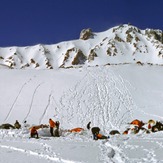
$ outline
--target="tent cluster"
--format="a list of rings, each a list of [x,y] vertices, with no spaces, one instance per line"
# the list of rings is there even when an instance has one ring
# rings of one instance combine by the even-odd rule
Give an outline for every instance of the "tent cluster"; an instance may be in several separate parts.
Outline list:
[[[150,120],[146,123],[137,119],[133,120],[133,121],[129,123],[129,125],[126,130],[121,133],[125,135],[128,134],[136,134],[142,132],[140,133],[144,132],[142,133],[148,133],[146,134],[151,133],[161,131],[163,130],[163,124],[161,122],[150,119],[152,120]],[[116,130],[114,130],[110,132],[110,135],[120,134],[120,132]]]
[[[131,127],[127,128],[126,131],[123,132],[123,134],[127,134],[132,133],[136,134],[142,131],[142,132],[149,133],[161,131],[163,130],[163,124],[161,122],[150,119],[152,120],[150,120],[146,123],[145,123],[142,121],[135,119],[137,120],[133,120],[130,124]]]

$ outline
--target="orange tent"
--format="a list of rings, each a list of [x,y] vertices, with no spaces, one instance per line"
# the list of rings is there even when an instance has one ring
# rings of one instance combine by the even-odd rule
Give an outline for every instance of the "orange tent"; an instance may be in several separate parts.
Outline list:
[[[75,128],[68,131],[71,132],[80,132],[85,130],[82,128]]]
[[[144,124],[143,122],[136,119],[134,120],[129,124],[132,124],[137,126],[141,128]]]

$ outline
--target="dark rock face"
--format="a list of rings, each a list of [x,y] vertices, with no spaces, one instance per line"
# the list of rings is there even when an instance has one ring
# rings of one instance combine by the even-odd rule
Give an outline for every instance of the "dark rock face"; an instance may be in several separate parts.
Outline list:
[[[147,29],[149,30],[145,30],[145,34],[150,38],[153,36],[155,40],[157,40],[161,42],[162,44],[163,42],[163,32],[161,30],[157,30]]]
[[[93,48],[90,52],[89,57],[88,55],[88,60],[89,62],[94,60],[95,57],[97,57],[97,55],[94,49]]]
[[[84,64],[87,59],[87,58],[80,49],[74,48],[70,48],[72,49],[68,49],[65,54],[64,57],[62,65],[61,64],[60,68],[65,68],[66,61],[67,62],[71,61],[71,64],[73,64],[68,66],[71,67],[73,66],[71,65],[77,65]],[[72,54],[74,53],[75,55],[73,56]]]
[[[86,57],[80,49],[77,51],[76,57],[75,55],[73,62],[72,60],[72,65],[84,64],[85,60],[86,62]]]

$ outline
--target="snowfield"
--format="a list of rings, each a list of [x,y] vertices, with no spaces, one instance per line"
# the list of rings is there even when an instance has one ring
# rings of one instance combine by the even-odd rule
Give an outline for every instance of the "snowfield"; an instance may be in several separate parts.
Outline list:
[[[81,36],[87,37],[60,43],[51,45],[45,45],[39,44],[34,46],[20,47],[12,47],[0,48],[0,115],[0,124],[9,123],[13,125],[17,119],[22,125],[22,129],[10,129],[8,130],[0,129],[0,162],[5,163],[37,163],[53,162],[70,163],[126,163],[163,162],[162,149],[163,151],[163,137],[161,132],[147,134],[140,130],[138,134],[122,134],[128,128],[132,126],[128,124],[135,119],[139,119],[146,123],[151,119],[163,122],[163,114],[162,110],[163,98],[163,67],[163,40],[162,38],[163,34],[161,30],[155,30],[151,29],[141,30],[131,25],[124,24],[112,28],[103,32],[95,33],[88,29],[89,33],[82,33]],[[49,128],[43,128],[38,130],[40,139],[35,139],[29,138],[30,134],[29,128],[34,125],[44,124],[48,125],[49,118],[60,122],[60,137],[50,137],[50,133]],[[92,127],[97,125],[101,129],[100,133],[111,138],[105,140],[94,141],[91,132],[87,130],[86,125],[91,121]],[[67,130],[80,127],[85,129],[80,133],[71,133]],[[119,135],[108,135],[113,130],[118,130],[121,134]],[[26,120],[29,125],[28,127],[23,127],[23,122]],[[145,124],[146,129],[148,124]]]
[[[42,129],[38,130],[40,139],[29,139],[29,128],[2,130],[0,130],[0,162],[5,163],[29,163],[33,163],[37,162],[41,163],[50,162],[73,163],[107,163],[114,162],[118,163],[157,162],[163,162],[163,157],[162,153],[163,147],[163,133],[159,132],[147,134],[140,131],[138,134],[118,135],[112,136],[108,133],[112,130],[119,130],[121,134],[129,125],[128,123],[135,119],[139,119],[147,123],[150,118],[159,121],[163,121],[163,113],[162,109],[163,97],[163,70],[162,66],[156,66],[129,64],[122,65],[90,67],[86,67],[69,69],[43,70],[17,70],[1,69],[0,72],[0,124],[9,123],[14,124],[16,119],[22,124],[25,119],[30,125],[47,124],[50,117],[55,121],[60,121],[60,130],[61,136],[58,138],[54,137],[50,137],[49,129]],[[110,137],[110,139],[94,141],[90,132],[85,127],[90,120],[93,126],[97,126],[101,128],[101,133]],[[85,131],[78,133],[70,133],[66,130],[81,126]]]

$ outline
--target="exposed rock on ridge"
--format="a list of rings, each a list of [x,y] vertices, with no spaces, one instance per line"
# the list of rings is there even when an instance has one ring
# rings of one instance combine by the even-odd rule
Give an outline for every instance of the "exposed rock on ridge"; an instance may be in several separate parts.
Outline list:
[[[84,65],[88,66],[105,65],[115,64],[138,63],[143,63],[138,65],[148,64],[152,65],[153,64],[163,65],[163,32],[160,30],[155,30],[151,29],[141,30],[136,27],[129,25],[124,24],[124,25],[117,26],[106,31],[99,33],[93,33],[91,29],[86,29],[82,30],[79,40],[68,41],[52,45],[45,45],[39,44],[34,46],[20,47],[16,47],[0,48],[0,63],[1,67],[7,67],[13,69],[52,69],[60,67],[61,68],[79,67]]]
[[[86,40],[92,37],[93,35],[93,33],[91,29],[89,28],[87,29],[83,29],[80,34],[80,39]]]

